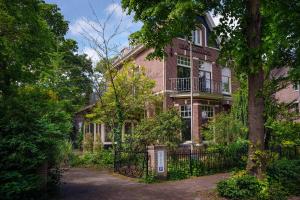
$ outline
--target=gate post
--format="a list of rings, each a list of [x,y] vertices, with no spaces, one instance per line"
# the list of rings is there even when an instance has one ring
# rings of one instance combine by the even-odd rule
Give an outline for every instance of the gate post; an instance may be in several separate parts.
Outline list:
[[[167,178],[167,149],[165,145],[155,145],[153,146],[148,146],[149,163],[150,171],[157,177],[163,179]]]

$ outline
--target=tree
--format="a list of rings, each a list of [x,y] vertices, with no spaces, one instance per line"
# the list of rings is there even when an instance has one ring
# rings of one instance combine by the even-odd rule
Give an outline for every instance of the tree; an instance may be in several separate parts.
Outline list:
[[[294,17],[299,16],[299,4],[297,1],[287,2],[283,2],[279,0],[273,1],[248,0],[240,1],[235,0],[229,1],[195,1],[191,0],[185,1],[175,1],[161,0],[157,1],[135,0],[122,0],[122,7],[127,10],[129,14],[134,12],[134,19],[139,20],[143,22],[143,26],[140,31],[132,34],[131,38],[134,44],[142,43],[148,48],[153,48],[156,50],[149,57],[160,57],[164,55],[164,48],[171,42],[173,38],[182,35],[189,35],[197,23],[197,17],[211,11],[221,16],[220,24],[216,29],[216,33],[221,39],[221,47],[220,62],[226,63],[230,66],[234,68],[237,74],[246,73],[249,85],[248,90],[248,120],[250,145],[247,165],[247,169],[251,174],[261,177],[262,173],[261,169],[255,164],[255,151],[264,151],[264,141],[265,137],[264,126],[264,99],[263,95],[264,81],[270,69],[276,66],[287,58],[295,69],[299,66],[299,29],[298,22],[294,22],[290,16]],[[277,13],[280,13],[285,17],[279,21]],[[292,24],[291,27],[279,27],[284,24]],[[276,56],[278,60],[277,62],[272,62]]]
[[[161,144],[166,145],[169,149],[173,149],[177,148],[181,141],[181,137],[180,133],[182,129],[183,123],[181,117],[176,109],[172,109],[167,111],[157,113],[151,117],[142,119],[137,125],[134,130],[132,134],[125,138],[127,147],[128,147],[130,151],[144,151],[147,146],[153,145],[157,145]]]
[[[81,55],[77,53],[78,48],[76,42],[72,40],[68,39],[60,41],[55,52],[51,53],[51,67],[44,70],[40,77],[40,81],[38,83],[40,86],[56,92],[60,101],[64,102],[66,109],[69,113],[74,113],[83,106],[89,103],[89,98],[92,93],[93,85],[92,81],[89,76],[93,69],[91,60],[87,59],[87,55]]]
[[[118,69],[114,62],[118,59],[120,53],[119,44],[116,43],[116,38],[124,31],[121,26],[122,22],[122,18],[111,30],[108,26],[110,22],[111,18],[115,12],[115,10],[109,13],[107,17],[101,22],[93,7],[91,5],[92,12],[97,22],[93,23],[86,20],[86,25],[97,34],[92,34],[86,29],[82,28],[82,35],[89,43],[91,47],[97,54],[100,60],[97,71],[91,74],[95,82],[96,90],[99,95],[99,100],[100,104],[103,101],[101,96],[105,91],[108,84],[112,87],[111,91],[114,96],[112,99],[115,106],[115,120],[114,127],[112,127],[113,136],[116,143],[115,149],[119,151],[121,148],[121,138],[122,128],[125,118],[121,101],[121,98],[118,93],[118,89],[115,82],[115,76],[117,75]]]
[[[64,39],[68,26],[56,5],[47,4],[40,0],[32,0],[28,1],[14,0],[10,1],[0,0],[0,119],[0,196],[4,199],[26,199],[41,198],[40,192],[44,185],[38,172],[41,167],[48,165],[47,173],[52,168],[57,166],[57,153],[59,149],[59,145],[67,139],[71,130],[71,115],[75,108],[68,109],[65,102],[74,101],[76,97],[79,104],[83,103],[81,92],[78,96],[76,92],[84,90],[90,86],[84,73],[88,70],[91,65],[89,60],[83,56],[75,54],[76,44],[72,41]],[[68,83],[68,87],[63,86]]]
[[[106,124],[113,128],[119,123],[117,116],[118,112],[116,101],[115,93],[117,94],[120,108],[121,108],[123,118],[122,125],[123,126],[125,119],[133,121],[138,122],[146,116],[146,112],[148,108],[148,105],[154,105],[159,103],[161,99],[160,96],[153,94],[153,89],[155,85],[155,82],[146,76],[144,67],[140,66],[141,67],[136,66],[132,61],[127,63],[123,64],[122,68],[118,70],[114,76],[114,86],[110,83],[108,83],[106,90],[101,96],[101,100],[97,103],[96,107],[91,114],[87,115],[88,117]]]

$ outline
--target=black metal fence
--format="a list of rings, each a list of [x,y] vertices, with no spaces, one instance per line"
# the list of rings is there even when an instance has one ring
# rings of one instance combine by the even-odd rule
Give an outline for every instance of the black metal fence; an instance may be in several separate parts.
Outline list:
[[[148,152],[146,151],[141,152],[123,151],[116,152],[118,151],[115,152],[114,161],[114,171],[121,174],[125,176],[136,178],[140,178],[148,175]]]
[[[175,151],[168,151],[167,157],[168,179],[183,179],[192,176],[198,176],[222,172],[230,171],[234,169],[240,169],[245,168],[247,159],[248,149],[247,145],[236,148],[227,148],[219,150],[201,150],[179,149]],[[149,164],[150,159],[147,150],[139,152],[127,151],[116,151],[114,158],[114,171],[123,175],[130,177],[139,178],[148,176],[149,172]],[[286,147],[282,147],[278,146],[269,148],[270,151],[276,154],[280,158],[295,159],[300,158],[300,146]]]
[[[278,154],[279,159],[280,158],[295,159],[299,159],[300,157],[300,145],[293,145],[291,146],[270,146],[268,150],[277,154]]]
[[[225,150],[220,151],[216,150],[215,151],[201,150],[185,150],[169,152],[167,160],[168,166],[168,175],[170,179],[181,179],[185,177],[192,176],[197,176],[219,172],[223,172],[235,168],[241,168],[245,166],[247,153],[247,148],[242,148],[235,150]]]

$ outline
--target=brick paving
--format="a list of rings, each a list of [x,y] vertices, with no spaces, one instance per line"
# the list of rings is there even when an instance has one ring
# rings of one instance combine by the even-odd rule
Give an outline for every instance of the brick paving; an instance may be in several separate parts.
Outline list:
[[[197,177],[179,181],[166,181],[166,182],[150,184],[140,183],[137,180],[118,175],[107,171],[102,171],[94,169],[78,168],[72,168],[64,173],[63,178],[60,195],[55,199],[74,200],[212,200],[220,199],[215,194],[214,190],[218,181],[229,176],[229,173],[224,173],[207,176]]]

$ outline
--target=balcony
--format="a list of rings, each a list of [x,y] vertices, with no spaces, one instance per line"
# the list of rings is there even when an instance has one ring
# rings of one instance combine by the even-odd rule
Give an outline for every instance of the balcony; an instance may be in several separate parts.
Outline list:
[[[193,80],[193,92],[196,93],[217,94],[217,95],[230,94],[231,90],[230,89],[230,82],[226,83],[209,79],[205,79],[198,77],[194,77]],[[171,91],[172,91],[176,93],[189,93],[191,88],[191,83],[190,78],[170,78]]]

